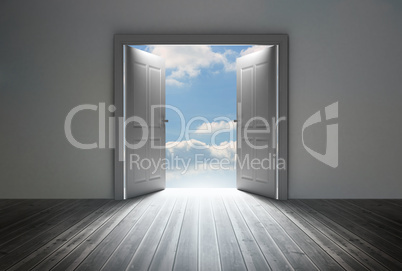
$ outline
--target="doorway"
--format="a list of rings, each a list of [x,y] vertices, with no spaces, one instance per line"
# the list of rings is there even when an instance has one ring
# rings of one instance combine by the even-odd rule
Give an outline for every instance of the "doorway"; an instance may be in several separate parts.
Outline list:
[[[165,102],[164,95],[165,87],[180,92],[180,87],[189,88],[189,81],[184,80],[191,78],[193,84],[202,67],[209,67],[212,61],[221,69],[210,70],[200,82],[213,82],[212,78],[222,72],[232,71],[235,75],[232,79],[232,112],[222,112],[224,116],[204,116],[193,110],[193,116],[183,116],[185,123],[180,123],[181,127],[194,132],[191,138],[169,141],[171,134],[167,134],[167,154],[183,150],[195,149],[201,155],[208,153],[210,162],[212,153],[228,160],[225,164],[228,180],[232,173],[232,183],[228,187],[235,187],[235,165],[237,165],[237,188],[274,198],[283,199],[287,198],[287,168],[282,168],[280,173],[275,166],[268,169],[240,168],[237,157],[251,159],[274,160],[276,155],[286,162],[287,154],[287,126],[286,122],[276,126],[275,121],[270,125],[257,119],[247,122],[252,117],[264,117],[267,121],[272,117],[276,117],[282,112],[281,118],[287,118],[287,80],[283,80],[287,72],[287,53],[287,36],[276,36],[264,35],[265,41],[255,41],[258,36],[157,36],[159,41],[145,42],[147,36],[123,36],[117,35],[115,39],[115,102],[123,98],[122,110],[116,110],[116,117],[121,117],[125,120],[131,116],[140,116],[148,121],[155,121],[152,127],[157,127],[156,134],[146,137],[148,142],[135,151],[126,148],[122,142],[130,141],[132,145],[136,139],[143,135],[143,131],[136,132],[135,127],[140,128],[135,122],[117,127],[119,142],[115,155],[115,199],[122,199],[170,187],[184,186],[177,180],[169,180],[173,171],[181,168],[171,168],[173,160],[166,159],[168,166],[161,170],[151,165],[133,170],[131,156],[139,158],[167,158],[162,149],[153,149],[149,146],[161,144],[166,140],[162,134],[170,125],[174,126],[174,114],[182,113],[179,108]],[[217,130],[218,126],[227,128],[212,139],[225,148],[211,149],[211,138],[204,138]],[[198,101],[187,102],[186,106],[192,109],[202,103],[203,98],[211,99],[211,93],[202,93],[194,99]],[[258,147],[270,141],[272,152],[260,151]],[[186,168],[180,177],[189,180],[186,170],[194,171],[194,162],[191,168]],[[246,137],[238,131],[244,131],[245,125],[253,128]],[[253,56],[238,58],[237,71],[234,59],[252,52]],[[211,41],[214,46],[202,44],[201,37]],[[237,80],[237,95],[233,90],[233,78]],[[264,138],[261,130],[269,130],[270,137]],[[146,102],[150,108],[157,106],[152,115],[146,107]],[[185,183],[185,187],[201,186],[195,183]],[[230,88],[230,83],[220,80],[223,86]],[[121,55],[123,62],[116,60],[116,55]],[[148,89],[138,93],[132,89]],[[250,42],[232,41],[239,38]],[[195,152],[189,159],[195,162]],[[182,56],[187,54],[190,59],[186,61]],[[182,65],[174,67],[174,62],[178,62]],[[217,157],[212,157],[216,167]],[[246,148],[250,144],[258,148]],[[236,145],[237,138],[243,142]],[[133,101],[133,90],[137,96]],[[215,105],[209,103],[210,110]],[[206,133],[199,132],[203,127]],[[168,182],[166,182],[166,171],[168,174]],[[286,106],[279,107],[280,102]],[[163,108],[157,105],[166,104]],[[186,136],[188,131],[183,131]]]
[[[165,126],[166,132],[166,188],[236,188],[236,121],[237,117],[236,74],[236,60],[241,57],[267,48],[269,46],[259,45],[132,45],[131,47],[161,57],[165,62],[165,76],[166,118],[167,122]],[[140,162],[138,158],[136,164]]]

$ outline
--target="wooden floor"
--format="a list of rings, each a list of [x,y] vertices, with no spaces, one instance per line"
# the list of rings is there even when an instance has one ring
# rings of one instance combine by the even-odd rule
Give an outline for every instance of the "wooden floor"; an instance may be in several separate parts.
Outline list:
[[[199,270],[391,270],[402,270],[402,200],[302,200],[276,201],[231,189],[200,190],[178,189],[169,189],[164,191],[125,201],[99,200],[0,200],[0,270]]]

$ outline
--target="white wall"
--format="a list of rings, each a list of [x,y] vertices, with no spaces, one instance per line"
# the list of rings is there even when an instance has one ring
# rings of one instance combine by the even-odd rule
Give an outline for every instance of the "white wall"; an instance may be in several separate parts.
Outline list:
[[[291,198],[402,198],[402,169],[400,157],[402,150],[401,106],[402,98],[402,1],[349,0],[331,1],[198,0],[146,1],[31,1],[1,1],[0,6],[0,156],[0,198],[113,198],[113,183],[112,150],[83,151],[74,148],[66,140],[63,127],[65,117],[71,108],[79,104],[104,102],[108,105],[113,103],[113,34],[253,34],[286,33],[290,38],[290,133],[289,186]],[[301,143],[301,129],[304,121],[315,112],[339,100],[339,167],[334,169],[321,163],[308,154]],[[96,113],[87,112],[74,122],[75,136],[86,143],[96,140],[98,126]],[[325,147],[325,127],[318,127],[307,134],[309,147],[323,151]]]

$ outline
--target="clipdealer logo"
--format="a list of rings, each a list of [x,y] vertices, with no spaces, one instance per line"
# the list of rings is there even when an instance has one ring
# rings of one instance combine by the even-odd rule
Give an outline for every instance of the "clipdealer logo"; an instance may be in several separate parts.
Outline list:
[[[326,125],[326,135],[327,133],[326,142],[326,150],[324,154],[319,153],[310,148],[305,144],[304,137],[304,133],[305,129],[315,124],[325,121],[338,118],[338,101],[334,103],[325,107],[325,120],[322,120],[321,112],[318,111],[312,115],[307,119],[303,125],[302,130],[302,142],[305,149],[315,158],[319,161],[333,168],[338,168],[338,123]]]

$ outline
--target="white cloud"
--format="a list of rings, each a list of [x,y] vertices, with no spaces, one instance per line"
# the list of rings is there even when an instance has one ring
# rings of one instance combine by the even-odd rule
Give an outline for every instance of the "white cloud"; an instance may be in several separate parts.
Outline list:
[[[236,62],[232,60],[238,56],[242,56],[268,48],[264,45],[255,45],[246,49],[241,51],[240,55],[235,51],[228,49],[221,53],[213,51],[211,46],[207,45],[152,45],[147,47],[147,51],[153,54],[163,57],[165,60],[166,68],[172,70],[169,76],[167,76],[166,81],[167,85],[182,87],[186,84],[182,81],[196,77],[201,74],[201,69],[210,68],[216,65],[222,65],[225,72],[236,71]],[[214,71],[214,73],[218,73],[219,71]]]
[[[208,149],[209,147],[210,146],[201,141],[194,139],[189,139],[191,140],[183,141],[178,141],[180,142],[174,141],[166,142],[166,148],[172,153],[179,150],[183,150],[188,151],[192,148],[199,150],[200,149]]]
[[[184,159],[191,158],[195,158],[196,153],[197,154],[209,159],[216,158],[225,158],[233,160],[236,152],[236,141],[226,141],[222,142],[218,145],[210,145],[198,140],[190,139],[191,140],[176,142],[167,142],[166,147],[169,153]]]
[[[167,78],[166,80],[166,84],[169,85],[174,86],[181,87],[185,85],[184,83],[177,80],[173,78]]]
[[[213,122],[207,123],[205,122],[198,126],[196,131],[193,133],[200,134],[205,134],[214,133],[221,130],[225,129],[226,130],[234,130],[236,129],[236,125],[233,121],[229,122],[225,121],[220,121],[218,122]]]
[[[148,51],[153,54],[159,55],[165,59],[166,69],[173,69],[172,73],[168,76],[168,80],[173,78],[177,81],[170,81],[171,84],[177,85],[179,81],[177,79],[189,78],[198,76],[200,73],[202,68],[209,68],[216,64],[220,64],[224,66],[225,71],[231,71],[235,70],[235,63],[230,62],[226,56],[236,53],[228,49],[223,53],[213,52],[211,46],[205,45],[187,45],[183,46],[177,45],[153,45],[148,47]]]
[[[263,45],[255,45],[251,47],[250,47],[245,50],[242,50],[240,53],[241,57],[242,56],[256,52],[260,51],[268,47],[269,46]]]
[[[186,187],[190,186],[199,187],[235,187],[235,165],[236,141],[223,142],[216,146],[210,145],[198,140],[192,139],[191,140],[176,142],[166,142],[167,150],[166,157],[171,165],[166,172],[167,180],[168,187]],[[203,149],[194,148],[194,146],[202,146]]]
[[[215,146],[211,146],[209,149],[211,156],[218,158],[223,158],[234,159],[236,151],[236,141],[223,141],[225,142],[221,142],[219,145]]]
[[[225,50],[225,52],[223,54],[225,58],[224,59],[223,64],[226,72],[227,71],[236,71],[236,61],[230,62],[227,57],[227,56],[234,55],[236,58],[238,55],[238,53],[232,50],[228,49],[229,50]]]

